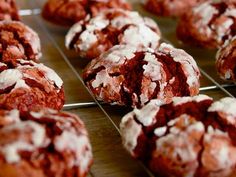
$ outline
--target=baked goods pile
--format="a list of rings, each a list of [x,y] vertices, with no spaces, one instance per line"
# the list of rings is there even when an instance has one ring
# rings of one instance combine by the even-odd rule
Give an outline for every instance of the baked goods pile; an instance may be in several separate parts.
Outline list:
[[[41,54],[40,40],[36,32],[21,22],[11,20],[20,20],[14,16],[9,17],[9,12],[17,13],[14,1],[0,1],[0,8],[6,8],[5,12],[4,21],[0,21],[0,177],[24,177],[28,176],[35,177],[47,177],[51,176],[64,177],[85,177],[93,161],[91,146],[89,140],[87,131],[83,123],[77,115],[61,111],[65,101],[63,82],[54,70],[39,62]],[[12,10],[6,10],[11,6]]]
[[[124,0],[48,0],[42,11],[42,16],[47,20],[56,24],[71,27],[65,38],[65,44],[68,49],[73,49],[77,52],[78,58],[89,62],[83,73],[83,81],[97,99],[106,103],[134,108],[133,111],[124,116],[120,125],[121,134],[124,146],[133,157],[140,160],[157,176],[193,176],[206,177],[216,176],[227,177],[236,175],[236,148],[235,113],[236,100],[232,98],[224,98],[215,102],[209,97],[205,95],[198,95],[200,86],[200,72],[196,62],[188,53],[163,41],[159,27],[152,18],[142,17],[137,11],[131,11],[131,6]],[[64,177],[82,177],[86,176],[93,162],[92,152],[86,128],[78,116],[70,113],[61,111],[65,101],[63,81],[54,70],[40,63],[41,51],[39,36],[34,31],[21,22],[12,20],[20,20],[14,0],[0,2],[0,9],[5,8],[3,16],[4,21],[0,21],[0,177],[33,176],[45,177],[49,176]],[[198,0],[159,1],[148,0],[143,3],[148,10],[162,16],[181,17],[177,29],[177,35],[183,42],[207,48],[219,48],[216,65],[220,76],[227,80],[235,80],[235,37],[235,2],[231,0],[210,1]]]

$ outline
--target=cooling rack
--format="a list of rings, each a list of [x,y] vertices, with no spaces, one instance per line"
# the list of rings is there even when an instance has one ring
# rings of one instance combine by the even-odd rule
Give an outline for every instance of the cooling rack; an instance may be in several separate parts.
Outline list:
[[[41,9],[45,1],[43,0],[18,0],[18,3],[21,9],[20,13],[23,22],[33,28],[39,35],[41,40],[43,56],[41,62],[55,70],[62,78],[64,82],[66,97],[66,103],[64,106],[64,110],[68,110],[79,115],[85,123],[89,133],[93,149],[94,159],[94,164],[92,167],[88,176],[93,177],[140,177],[153,176],[141,163],[131,158],[127,152],[122,148],[119,127],[120,119],[131,109],[117,106],[111,106],[97,101],[83,83],[81,76],[82,71],[88,62],[78,58],[75,52],[67,50],[64,45],[64,38],[68,30],[67,28],[58,27],[43,20],[40,15]],[[162,32],[164,40],[179,48],[182,48],[192,55],[197,62],[201,72],[201,84],[200,93],[209,95],[210,96],[217,100],[218,99],[227,96],[234,97],[236,94],[235,84],[231,83],[227,83],[219,79],[216,73],[215,66],[215,55],[216,51],[212,51],[194,48],[182,44],[177,40],[175,35],[176,19],[158,18],[144,11],[134,0],[130,0],[135,10],[139,11],[143,15],[148,16],[154,19],[158,24]]]

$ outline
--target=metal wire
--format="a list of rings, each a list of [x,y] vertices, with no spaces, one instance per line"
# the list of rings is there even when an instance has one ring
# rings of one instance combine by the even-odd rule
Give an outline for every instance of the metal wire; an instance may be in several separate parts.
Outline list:
[[[41,13],[41,9],[23,9],[19,11],[20,16],[24,16],[37,15]]]

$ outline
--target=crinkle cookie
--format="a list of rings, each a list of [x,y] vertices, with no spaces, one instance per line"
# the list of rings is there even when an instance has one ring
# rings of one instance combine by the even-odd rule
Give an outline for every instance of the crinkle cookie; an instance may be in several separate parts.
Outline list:
[[[38,61],[41,56],[41,51],[40,40],[38,34],[30,28],[21,22],[13,21],[0,21],[0,62],[1,62],[14,65],[17,59],[22,59],[29,60]]]
[[[216,56],[216,66],[218,73],[222,79],[227,80],[236,81],[236,37],[233,38],[225,43],[219,50]]]
[[[235,113],[236,102],[236,98],[224,98],[218,101],[214,102],[206,94],[193,97],[175,97],[171,103],[166,105],[160,105],[157,100],[153,100],[141,109],[135,109],[123,117],[120,127],[124,146],[132,156],[143,161],[156,176],[168,177],[172,176],[185,177],[232,177],[236,175],[236,145],[235,141],[236,135],[236,111]]]
[[[1,22],[3,20],[20,20],[20,18],[18,12],[18,8],[16,4],[15,0],[0,0],[0,18]]]
[[[47,107],[59,110],[63,107],[65,101],[64,94],[63,82],[59,76],[55,72],[55,71],[45,66],[46,65],[36,63],[32,61],[18,60],[17,67],[12,68],[8,68],[8,66],[0,62],[0,109],[8,109],[8,110],[17,108],[22,112],[30,110],[36,107]]]
[[[154,21],[149,18],[142,17],[137,13],[139,12],[120,10],[122,9],[111,9],[103,12],[96,16],[91,18],[89,17],[85,20],[77,23],[71,28],[66,36],[66,47],[70,49],[75,49],[81,57],[89,59],[93,59],[109,49],[115,45],[121,44],[128,45],[132,45],[138,48],[149,47],[154,49],[158,47],[160,38],[160,31],[157,25]]]
[[[42,16],[47,20],[53,23],[64,26],[70,26],[79,21],[84,19],[87,15],[95,16],[100,12],[107,9],[116,8],[120,8],[130,10],[131,8],[130,4],[124,0],[48,0],[45,4],[42,11]]]
[[[236,5],[236,1],[228,0],[223,0],[217,1],[211,0],[213,1],[208,1],[199,5],[195,7],[183,16],[180,20],[177,29],[177,36],[182,42],[201,47],[213,49],[222,46],[225,41],[231,38],[235,35],[236,23],[235,24],[236,19],[236,15],[235,11]]]
[[[140,107],[147,103],[152,99],[156,98],[163,103],[167,103],[171,101],[173,96],[193,96],[199,93],[199,79],[200,73],[198,68],[194,59],[183,50],[174,48],[168,44],[162,43],[159,49],[155,51],[151,50],[143,50],[139,51],[134,47],[121,45],[115,46],[108,51],[92,61],[86,68],[83,74],[83,78],[85,83],[94,94],[98,100],[102,100],[108,103],[130,106],[135,107],[135,106]]]
[[[88,134],[83,123],[77,115],[65,112],[60,112],[50,109],[41,109],[28,112],[23,115],[19,115],[19,110],[8,110],[10,111],[0,110],[0,177],[59,177],[85,177],[93,160],[90,142],[89,143]]]
[[[145,9],[149,10],[148,11],[153,13],[159,16],[165,16],[178,17],[189,11],[189,9],[195,6],[200,2],[203,2],[207,0],[143,0],[142,2],[144,5]]]

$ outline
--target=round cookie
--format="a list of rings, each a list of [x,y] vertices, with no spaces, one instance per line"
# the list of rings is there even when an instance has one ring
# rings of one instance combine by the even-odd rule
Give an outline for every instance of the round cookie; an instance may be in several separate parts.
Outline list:
[[[41,51],[40,40],[36,32],[35,32],[30,28],[21,22],[13,21],[0,21],[0,62],[15,65],[16,60],[19,59],[31,60],[38,61],[41,56]]]
[[[206,0],[143,0],[144,8],[150,12],[151,12],[159,16],[165,16],[178,17],[182,15],[188,11],[191,8],[195,6],[200,2],[204,2]]]
[[[163,103],[167,103],[171,101],[173,96],[181,96],[196,95],[199,91],[199,80],[200,72],[193,58],[184,51],[180,49],[176,49],[169,45],[162,42],[159,49],[155,51],[151,50],[142,50],[138,51],[135,47],[121,45],[115,46],[105,53],[91,62],[85,69],[83,75],[84,82],[93,93],[97,99],[105,102],[110,103],[135,107],[140,107],[147,103],[152,99],[156,98]]]
[[[227,80],[236,81],[236,37],[233,37],[233,38],[225,43],[218,51],[216,57],[216,70],[217,68],[218,73],[222,79]]]
[[[106,9],[117,8],[121,8],[129,10],[132,7],[124,0],[72,0],[74,1],[66,0],[48,0],[45,4],[42,11],[42,16],[47,20],[53,23],[64,26],[70,26],[79,21],[84,19],[87,15],[95,16],[99,13],[98,12],[102,11]]]
[[[8,110],[16,108],[20,110],[21,112],[30,110],[36,107],[47,107],[60,110],[63,106],[65,101],[64,94],[63,83],[60,77],[51,69],[42,64],[38,64],[31,61],[22,60],[18,60],[18,65],[14,68],[7,68],[7,66],[1,71],[0,76],[0,109],[8,109]]]
[[[155,176],[170,177],[168,176],[189,177],[210,177],[215,176],[228,177],[235,176],[236,172],[236,149],[235,138],[236,132],[235,121],[236,115],[235,111],[236,101],[234,98],[225,98],[213,103],[212,99],[205,95],[200,95],[193,97],[174,97],[172,103],[165,105],[160,105],[157,100],[153,100],[141,109],[136,109],[123,117],[120,127],[124,146],[130,153],[134,157],[143,161],[154,174]]]
[[[60,112],[50,109],[40,109],[42,110],[32,111],[21,116],[17,110],[6,111],[0,110],[0,122],[4,119],[9,122],[0,128],[0,177],[29,177],[27,176],[36,177],[50,177],[54,176],[59,177],[85,177],[88,172],[93,160],[90,142],[89,143],[88,134],[83,123],[77,115],[65,112]],[[15,124],[12,120],[18,120]]]
[[[206,48],[214,49],[220,47],[226,40],[231,38],[235,35],[236,23],[235,24],[236,18],[236,12],[235,14],[236,2],[232,1],[225,0],[217,1],[211,0],[213,1],[208,1],[197,6],[184,15],[181,18],[177,27],[177,37],[185,43],[201,47]]]
[[[18,10],[15,0],[1,0],[0,3],[0,21],[5,20],[20,20],[19,13],[18,15]]]
[[[115,45],[121,44],[128,45],[132,45],[138,48],[142,48],[149,47],[155,49],[158,47],[160,38],[160,31],[157,25],[154,21],[149,18],[144,18],[139,15],[138,12],[131,11],[127,11],[120,9],[113,9],[111,10],[104,11],[95,17],[90,18],[86,18],[86,20],[78,22],[71,28],[66,36],[66,47],[70,49],[75,49],[82,58],[93,59],[109,49]]]

